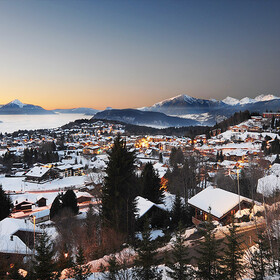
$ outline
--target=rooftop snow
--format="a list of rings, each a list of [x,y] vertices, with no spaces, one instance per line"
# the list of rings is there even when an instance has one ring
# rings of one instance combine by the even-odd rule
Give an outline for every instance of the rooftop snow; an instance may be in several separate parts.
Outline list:
[[[12,236],[12,240],[10,235],[1,235],[0,238],[0,252],[3,253],[23,254],[32,254],[32,252],[21,239],[17,236]]]
[[[27,173],[26,172],[26,176],[28,176],[40,178],[46,174],[46,173],[51,169],[47,167],[43,167],[37,166],[33,168]]]
[[[189,199],[188,203],[206,212],[209,212],[209,206],[211,209],[211,214],[218,218],[220,218],[229,211],[237,205],[239,201],[238,195],[221,189],[210,186],[203,190],[199,193],[190,199]],[[244,200],[251,202],[251,200],[247,198],[241,196],[240,199],[241,201]]]
[[[29,231],[33,232],[34,230],[34,225],[28,220],[22,219],[6,218],[1,221],[0,222],[0,235],[12,235],[18,231],[20,230],[23,231]],[[36,232],[40,232],[40,230],[36,229],[35,230]]]

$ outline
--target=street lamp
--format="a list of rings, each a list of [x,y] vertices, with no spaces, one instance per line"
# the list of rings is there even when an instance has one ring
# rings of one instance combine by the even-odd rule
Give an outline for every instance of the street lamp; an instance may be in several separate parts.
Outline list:
[[[35,228],[36,218],[34,214],[33,216],[34,230],[34,254],[35,252]]]
[[[239,179],[239,175],[240,169],[237,169],[237,176],[238,190],[239,205],[239,213],[241,217],[241,210],[240,195],[240,190]]]

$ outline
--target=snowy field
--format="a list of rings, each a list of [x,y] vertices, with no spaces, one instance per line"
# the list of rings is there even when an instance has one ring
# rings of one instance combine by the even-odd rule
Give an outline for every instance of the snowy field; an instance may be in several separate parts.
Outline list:
[[[86,175],[87,176],[74,176],[68,177],[61,179],[56,179],[52,181],[41,184],[33,183],[24,181],[25,177],[7,177],[1,176],[0,179],[0,184],[2,184],[3,190],[8,191],[14,192],[35,191],[41,191],[58,190],[62,190],[65,188],[73,187],[78,188],[83,186],[85,182],[86,181],[90,181],[91,179],[90,177]]]

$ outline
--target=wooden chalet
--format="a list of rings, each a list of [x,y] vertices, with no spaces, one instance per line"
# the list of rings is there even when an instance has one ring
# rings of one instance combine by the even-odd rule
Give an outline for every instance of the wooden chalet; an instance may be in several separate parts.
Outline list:
[[[39,166],[37,166],[29,170],[29,172],[27,172],[25,176],[26,176],[26,181],[32,182],[41,183],[45,182],[51,179],[51,168],[47,167]]]
[[[20,202],[16,201],[13,209],[13,212],[22,212],[20,211],[27,212],[32,211],[32,207],[34,204],[34,203],[27,200],[25,200]]]
[[[212,219],[217,221],[224,225],[231,222],[231,218],[239,209],[239,197],[238,195],[219,188],[216,188],[211,186],[203,190],[196,195],[189,199],[188,204],[195,209],[195,214],[192,220],[195,225],[197,225],[204,221],[208,220],[209,210],[212,217]],[[240,195],[240,201],[241,209],[249,208],[253,205],[253,201]]]

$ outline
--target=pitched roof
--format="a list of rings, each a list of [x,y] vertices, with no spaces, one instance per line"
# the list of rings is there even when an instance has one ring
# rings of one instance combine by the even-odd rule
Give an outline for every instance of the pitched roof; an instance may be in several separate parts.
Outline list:
[[[12,235],[16,233],[16,232],[20,230],[23,231],[29,231],[33,232],[34,230],[34,226],[29,220],[10,218],[6,218],[1,221],[0,222],[0,236],[5,235]],[[35,228],[36,233],[41,231]]]
[[[3,253],[23,254],[32,254],[32,252],[21,239],[17,236],[12,236],[12,239],[10,235],[1,235],[0,238],[0,252]]]
[[[137,212],[137,214],[139,218],[140,218],[154,206],[160,209],[165,210],[166,210],[163,205],[156,204],[152,202],[147,199],[140,196],[137,196],[136,199],[137,206],[136,204]]]
[[[215,188],[210,186],[200,192],[196,195],[189,199],[188,203],[193,206],[202,210],[205,212],[209,212],[209,206],[211,209],[211,214],[216,217],[220,218],[233,208],[239,203],[239,197],[238,195],[219,188]],[[253,200],[240,196],[240,201],[244,200],[250,202]]]
[[[51,169],[47,167],[37,166],[33,168],[27,173],[26,172],[26,176],[28,176],[40,178],[46,174],[46,173]]]

